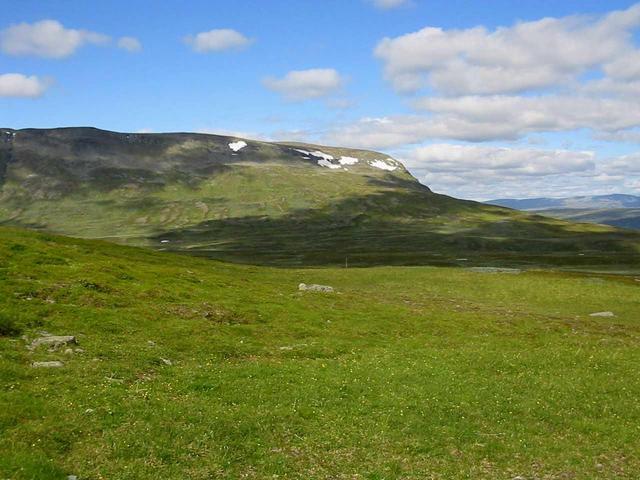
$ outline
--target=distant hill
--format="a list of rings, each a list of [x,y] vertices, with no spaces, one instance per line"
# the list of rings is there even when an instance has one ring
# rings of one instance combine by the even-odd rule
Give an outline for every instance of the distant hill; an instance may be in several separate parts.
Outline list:
[[[561,198],[544,198],[522,199],[498,199],[488,201],[484,203],[521,210],[534,211],[552,209],[590,209],[594,210],[624,208],[640,208],[640,196],[617,194],[610,195],[590,196],[584,196]]]
[[[486,202],[488,204],[502,206],[515,209],[532,212],[577,222],[585,222],[608,225],[622,228],[635,229],[640,229],[640,196],[617,194],[611,195],[573,197],[556,199],[550,198],[518,199],[499,199]]]
[[[64,128],[56,129],[0,129],[0,224],[32,228],[84,238],[95,238],[240,262],[278,265],[473,264],[575,265],[581,267],[639,264],[640,235],[607,227],[571,223],[436,194],[420,183],[399,162],[379,152],[293,143],[271,143],[234,137],[187,133],[146,134],[118,133],[89,128]]]
[[[636,229],[640,229],[640,208],[616,208],[612,209],[602,209],[598,210],[584,209],[551,209],[537,211],[542,215],[547,215],[556,218],[579,222],[586,222],[613,226],[621,228]]]

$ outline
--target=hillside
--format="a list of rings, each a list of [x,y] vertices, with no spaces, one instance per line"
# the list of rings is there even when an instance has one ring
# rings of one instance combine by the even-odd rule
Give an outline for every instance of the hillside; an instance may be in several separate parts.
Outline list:
[[[520,210],[533,211],[549,210],[572,209],[583,209],[596,210],[615,209],[640,208],[640,196],[620,194],[612,194],[610,195],[582,196],[559,198],[544,198],[546,197],[527,199],[499,199],[487,201],[486,203]]]
[[[454,268],[286,269],[236,265],[96,241],[79,240],[0,227],[0,479],[63,479],[75,474],[80,479],[299,479],[355,478],[388,479],[636,478],[640,468],[640,403],[638,303],[639,282],[632,277],[535,271],[518,274],[492,274]],[[26,348],[45,331],[55,335],[74,335],[79,343],[49,351],[46,347]],[[337,290],[333,295],[298,291],[299,282],[329,284]],[[32,362],[61,361],[59,368],[33,368]],[[591,317],[592,312],[612,311],[615,317]]]
[[[399,162],[375,152],[299,144],[271,143],[221,136],[183,133],[167,134],[123,134],[88,128],[0,130],[0,221],[6,225],[27,227],[86,238],[95,238],[248,263],[283,265],[360,265],[400,264],[557,265],[593,268],[633,269],[640,266],[640,235],[604,227],[574,224],[435,194],[412,177]]]
[[[536,212],[542,215],[547,215],[555,218],[578,222],[586,222],[614,226],[614,227],[640,230],[640,208],[614,208],[610,209],[552,209]]]
[[[527,211],[564,220],[576,222],[585,222],[629,229],[640,229],[640,197],[631,195],[614,194],[612,195],[574,197],[556,199],[548,198],[524,199],[507,199],[493,200],[485,203]]]

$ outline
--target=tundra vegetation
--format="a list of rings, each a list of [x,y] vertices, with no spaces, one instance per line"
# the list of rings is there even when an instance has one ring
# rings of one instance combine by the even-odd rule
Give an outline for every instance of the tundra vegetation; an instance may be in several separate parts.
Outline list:
[[[640,377],[639,280],[632,275],[539,270],[473,269],[425,266],[404,267],[288,269],[234,264],[164,252],[4,227],[0,229],[0,477],[15,479],[65,478],[74,474],[78,479],[341,478],[384,479],[465,478],[635,478],[640,470]],[[299,290],[299,283],[333,286],[333,292]],[[61,366],[45,368],[35,362],[60,362]]]

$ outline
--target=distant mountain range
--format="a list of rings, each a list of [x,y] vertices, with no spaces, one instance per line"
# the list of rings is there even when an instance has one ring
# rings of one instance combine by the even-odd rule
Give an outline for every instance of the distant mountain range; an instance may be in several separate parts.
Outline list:
[[[418,264],[502,266],[511,264],[627,267],[640,263],[640,233],[598,225],[578,224],[437,194],[418,182],[398,161],[380,152],[286,142],[273,143],[227,136],[187,133],[142,134],[109,132],[92,128],[16,129],[0,129],[0,225],[24,227],[86,238],[94,238],[233,261],[277,265],[365,265]]]
[[[498,199],[489,201],[484,203],[532,212],[557,218],[580,222],[584,222],[601,224],[624,228],[640,229],[640,196],[620,194],[585,196],[562,198],[505,199]]]

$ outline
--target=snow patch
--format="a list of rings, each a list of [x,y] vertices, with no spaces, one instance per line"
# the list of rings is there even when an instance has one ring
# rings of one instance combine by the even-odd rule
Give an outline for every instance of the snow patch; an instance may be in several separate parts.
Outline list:
[[[344,156],[342,156],[339,161],[341,165],[353,165],[359,162],[359,159],[354,157]]]
[[[237,141],[228,144],[229,148],[235,152],[237,152],[247,146],[247,143],[244,141]]]
[[[304,155],[303,159],[308,159],[312,156],[319,159],[317,162],[319,166],[325,167],[331,169],[342,169],[341,165],[332,163],[332,160],[335,160],[333,156],[320,151],[309,151],[298,149],[293,149],[303,155]]]
[[[394,161],[390,159],[387,159],[387,161],[379,160],[370,161],[368,162],[370,166],[383,170],[389,171],[393,171],[397,169],[398,167],[396,166]],[[386,162],[393,162],[393,164],[390,164]]]
[[[333,156],[320,151],[314,151],[309,153],[311,154],[309,155],[315,156],[313,157],[321,158],[325,160],[334,160],[334,158]]]
[[[341,165],[335,164],[334,164],[328,160],[324,159],[321,159],[317,162],[319,166],[326,167],[332,169],[342,169]]]
[[[293,149],[296,151],[306,156],[312,156],[326,160],[334,160],[333,156],[320,151],[309,151],[298,149]]]

